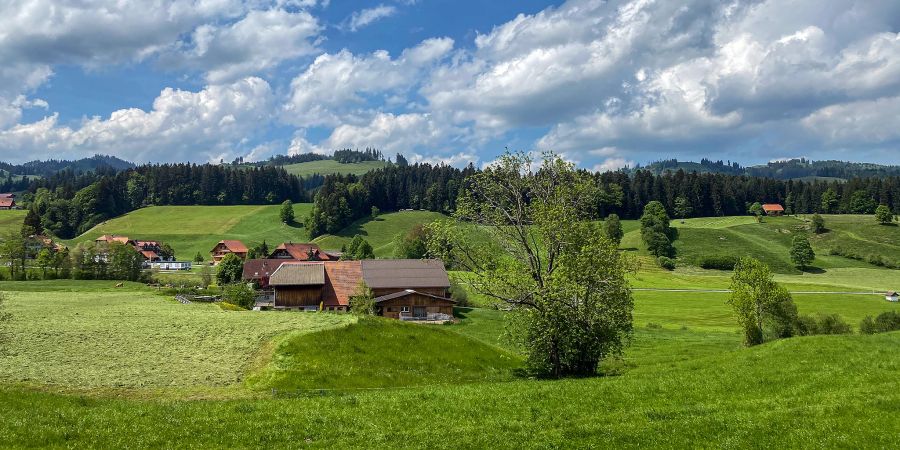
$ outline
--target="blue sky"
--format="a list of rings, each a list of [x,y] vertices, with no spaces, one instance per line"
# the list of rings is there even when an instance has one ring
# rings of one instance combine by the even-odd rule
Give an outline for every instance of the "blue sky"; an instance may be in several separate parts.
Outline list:
[[[900,163],[900,5],[897,1],[799,0],[711,1],[594,0],[497,2],[433,0],[388,0],[377,2],[302,0],[175,0],[139,1],[15,0],[0,6],[0,10],[0,160],[15,162],[49,158],[76,158],[102,152],[138,162],[262,159],[278,154],[377,146],[387,154],[401,152],[414,161],[487,164],[505,149],[556,151],[585,168],[610,169],[672,157],[683,159],[718,158],[750,164],[790,157]]]

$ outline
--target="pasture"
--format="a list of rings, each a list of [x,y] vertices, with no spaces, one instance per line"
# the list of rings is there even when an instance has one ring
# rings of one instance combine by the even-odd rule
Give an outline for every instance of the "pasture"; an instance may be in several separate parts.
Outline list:
[[[27,211],[23,210],[0,210],[0,237],[12,231],[20,231]]]
[[[389,258],[393,256],[394,248],[394,239],[397,234],[404,234],[417,225],[424,224],[446,217],[439,213],[427,211],[401,211],[397,212],[385,213],[373,219],[369,217],[357,221],[336,234],[320,236],[312,241],[327,249],[339,249],[350,242],[355,235],[360,235],[368,241],[373,247],[376,257],[381,258]]]
[[[100,224],[65,244],[70,245],[92,240],[104,234],[125,235],[134,239],[159,240],[172,246],[180,260],[191,260],[199,252],[208,260],[210,251],[220,239],[235,239],[243,241],[248,247],[266,241],[271,249],[284,241],[305,242],[310,238],[302,223],[311,210],[313,204],[294,204],[296,221],[301,223],[288,225],[281,222],[279,217],[280,205],[220,206],[157,206],[140,209]]]
[[[320,160],[282,166],[287,172],[302,177],[307,177],[317,174],[321,175],[336,174],[351,174],[359,176],[367,172],[387,166],[389,163],[382,161],[365,161],[357,163],[343,163],[333,160]]]

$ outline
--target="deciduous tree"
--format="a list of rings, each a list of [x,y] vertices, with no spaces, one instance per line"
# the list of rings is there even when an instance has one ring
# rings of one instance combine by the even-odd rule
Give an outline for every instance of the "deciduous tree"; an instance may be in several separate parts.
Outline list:
[[[671,257],[674,253],[674,248],[672,244],[677,235],[677,230],[671,227],[669,217],[662,203],[657,201],[651,201],[645,206],[643,215],[640,220],[641,226],[641,236],[650,253],[657,257],[664,256]]]
[[[790,252],[790,256],[792,261],[799,269],[804,270],[811,265],[815,258],[815,254],[807,237],[802,235],[797,235],[793,237]]]
[[[221,260],[217,268],[216,278],[219,285],[224,286],[241,280],[243,269],[243,263],[239,257],[232,253],[229,253]]]
[[[618,246],[624,236],[624,233],[619,216],[616,214],[610,214],[603,223],[603,227],[606,237],[616,244]]]
[[[894,220],[894,216],[889,207],[885,205],[879,205],[875,211],[875,217],[878,222],[883,225],[891,224]]]
[[[786,337],[792,334],[797,315],[796,308],[788,291],[776,282],[768,266],[753,258],[746,257],[741,259],[735,267],[730,286],[732,293],[728,301],[733,308],[744,335],[744,345],[751,346],[760,344],[770,337]]]

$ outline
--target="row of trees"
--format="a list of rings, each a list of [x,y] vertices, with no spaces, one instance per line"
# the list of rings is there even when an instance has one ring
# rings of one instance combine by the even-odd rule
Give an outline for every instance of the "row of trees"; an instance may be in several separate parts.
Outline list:
[[[45,279],[70,278],[77,279],[104,279],[138,281],[146,279],[143,270],[144,258],[133,246],[117,243],[110,244],[89,242],[82,243],[71,250],[54,251],[48,248],[39,248],[32,239],[23,236],[18,232],[11,232],[3,236],[3,240],[0,244],[0,252],[12,280],[23,280],[30,277]]]

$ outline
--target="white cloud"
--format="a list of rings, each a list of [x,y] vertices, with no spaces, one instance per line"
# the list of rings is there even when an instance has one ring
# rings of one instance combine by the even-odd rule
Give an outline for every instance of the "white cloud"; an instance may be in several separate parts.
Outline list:
[[[348,20],[348,26],[349,30],[354,32],[377,21],[394,15],[397,11],[397,7],[382,4],[375,7],[361,10],[353,13]]]
[[[36,122],[17,125],[0,132],[0,152],[22,157],[14,159],[56,158],[75,157],[97,153],[111,154],[139,162],[155,161],[217,160],[221,157],[230,158],[243,153],[238,143],[257,132],[258,124],[269,121],[272,104],[272,92],[267,82],[259,78],[251,77],[230,84],[209,86],[197,93],[167,88],[156,98],[150,111],[133,108],[115,111],[105,120],[98,117],[87,119],[75,128],[58,123],[58,115],[54,114]]]
[[[635,167],[636,163],[633,161],[627,160],[623,158],[608,158],[601,163],[594,166],[592,170],[596,172],[602,172],[615,171],[627,167]]]

